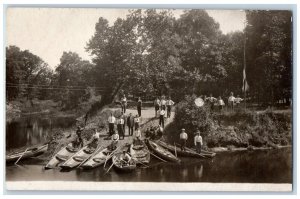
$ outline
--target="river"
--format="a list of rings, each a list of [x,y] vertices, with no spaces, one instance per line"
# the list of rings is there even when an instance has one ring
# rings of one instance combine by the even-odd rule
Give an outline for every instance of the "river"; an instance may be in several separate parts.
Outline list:
[[[102,167],[87,171],[85,170],[77,169],[67,172],[63,172],[58,169],[46,170],[43,169],[43,163],[38,158],[25,160],[19,163],[21,166],[11,165],[7,165],[6,170],[6,181],[16,181],[25,180],[36,181],[40,180],[55,181],[59,180],[66,181],[101,181],[160,182],[234,182],[265,183],[292,183],[292,148],[285,148],[283,149],[261,151],[229,152],[218,153],[213,159],[204,159],[182,158],[182,164],[166,163],[161,162],[153,157],[151,162],[149,168],[138,168],[135,172],[129,173],[118,173],[113,169],[107,173]],[[46,141],[47,134],[51,132],[51,128],[57,127],[66,128],[74,123],[74,119],[52,118],[46,118],[33,117],[7,123],[6,149],[8,150],[40,143]]]

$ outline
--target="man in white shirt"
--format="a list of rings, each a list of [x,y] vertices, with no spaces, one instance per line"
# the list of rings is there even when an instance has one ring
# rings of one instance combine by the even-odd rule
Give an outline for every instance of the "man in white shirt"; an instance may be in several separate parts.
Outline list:
[[[233,96],[233,92],[231,92],[229,98],[228,99],[228,103],[231,110],[235,109],[234,108],[235,97]]]
[[[155,112],[155,117],[157,117],[157,112],[159,111],[160,105],[160,101],[158,97],[154,100]]]
[[[162,98],[160,102],[161,106],[161,109],[165,111],[166,109],[166,103],[165,96],[162,96]]]
[[[194,144],[196,148],[196,152],[200,154],[201,152],[201,147],[203,144],[202,137],[200,135],[200,130],[198,129],[196,133],[196,136],[194,138]]]
[[[127,99],[125,95],[125,93],[121,99],[121,105],[122,113],[124,113],[125,115],[126,111],[127,103]]]
[[[164,120],[165,110],[161,109],[159,112],[159,125],[163,127],[161,128],[164,128]]]
[[[222,96],[219,96],[218,101],[218,103],[217,103],[219,107],[219,111],[220,111],[224,108],[222,107],[225,106],[225,104],[222,98],[220,97]]]
[[[185,133],[185,129],[182,129],[181,133],[180,134],[181,149],[183,151],[185,151],[186,143],[186,142],[188,138],[188,136],[186,132]]]
[[[113,114],[112,112],[108,119],[109,127],[109,134],[110,136],[113,135],[114,131],[114,125],[116,121],[116,119],[113,115]]]
[[[117,144],[118,144],[119,138],[119,136],[117,132],[115,132],[112,136],[112,149],[114,150],[115,149]]]
[[[240,102],[244,100],[241,98],[240,97],[238,94],[237,97],[235,99],[235,103],[238,108],[239,106],[239,104],[242,103]]]
[[[126,154],[126,150],[123,150],[123,152],[120,158],[120,159],[122,162],[123,163],[126,165],[129,164],[129,163],[131,159],[130,155],[127,153]]]
[[[124,118],[123,120],[122,115],[119,119],[118,117],[117,127],[120,138],[121,136],[123,140],[124,138]]]
[[[136,117],[134,119],[135,126],[135,130],[137,130],[139,128],[140,122],[140,118],[137,114]]]
[[[97,148],[99,140],[100,140],[100,133],[101,132],[97,131],[97,129],[94,129],[94,135],[93,135],[91,140],[88,145],[89,148]]]
[[[167,118],[170,118],[171,114],[171,110],[173,105],[176,104],[171,100],[171,96],[170,98],[169,96],[166,102],[167,110]]]

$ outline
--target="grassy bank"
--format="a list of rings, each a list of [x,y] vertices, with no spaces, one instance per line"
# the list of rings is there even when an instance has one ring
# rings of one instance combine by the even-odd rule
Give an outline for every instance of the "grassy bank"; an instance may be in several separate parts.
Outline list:
[[[239,149],[240,150],[246,149],[269,148],[277,148],[281,146],[288,146],[292,144],[292,114],[291,110],[279,111],[262,111],[258,112],[241,110],[241,111],[226,113],[210,113],[209,118],[211,119],[206,124],[206,128],[202,128],[202,135],[204,139],[204,148],[225,148],[231,150]],[[174,122],[166,129],[167,138],[172,142],[179,142],[179,137],[180,129],[183,128],[182,124]],[[188,132],[190,138],[188,143],[191,147],[193,144],[193,132]]]

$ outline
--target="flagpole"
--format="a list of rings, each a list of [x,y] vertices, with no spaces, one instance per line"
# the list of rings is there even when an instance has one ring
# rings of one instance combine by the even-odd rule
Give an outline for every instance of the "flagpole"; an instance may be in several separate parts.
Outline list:
[[[244,59],[244,65],[243,78],[243,82],[244,98],[244,105],[245,107],[244,106],[245,110],[247,106],[246,103],[246,82],[247,84],[246,79],[246,74],[245,76],[246,72],[246,21],[245,19],[244,26],[244,31],[245,29],[244,36],[244,53],[243,51]]]

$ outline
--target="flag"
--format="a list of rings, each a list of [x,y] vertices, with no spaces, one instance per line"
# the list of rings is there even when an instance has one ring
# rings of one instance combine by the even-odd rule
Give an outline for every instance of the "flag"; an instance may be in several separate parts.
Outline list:
[[[244,66],[243,73],[243,84],[242,91],[245,92],[249,90],[249,86],[246,79],[246,71]]]

